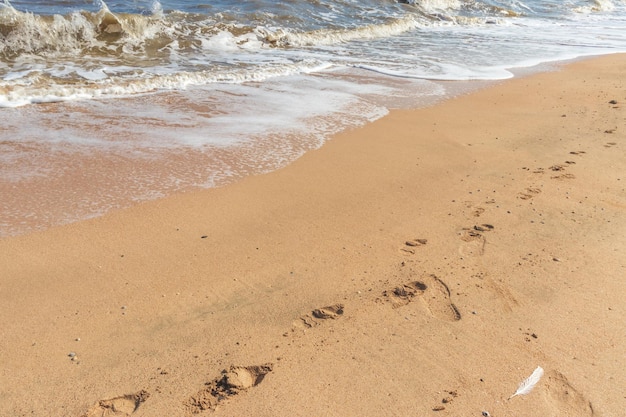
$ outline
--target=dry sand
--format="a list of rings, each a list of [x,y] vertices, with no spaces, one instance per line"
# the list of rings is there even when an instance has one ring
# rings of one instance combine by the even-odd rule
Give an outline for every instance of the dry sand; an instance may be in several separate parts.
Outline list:
[[[179,195],[91,220],[0,241],[0,416],[482,416],[625,416],[626,403],[626,55],[615,55],[570,64],[558,71],[517,79],[423,110],[394,112],[369,126],[340,135],[318,151],[311,152],[287,168],[221,188]],[[531,394],[509,398],[538,365],[546,372]]]

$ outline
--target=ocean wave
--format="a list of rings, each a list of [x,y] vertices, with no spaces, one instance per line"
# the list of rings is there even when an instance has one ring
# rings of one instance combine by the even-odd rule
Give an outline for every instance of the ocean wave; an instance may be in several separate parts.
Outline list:
[[[391,9],[374,13],[370,10],[359,19],[350,19],[349,10],[326,12],[316,10],[301,18],[257,11],[242,15],[235,15],[222,11],[214,13],[197,14],[179,11],[164,12],[159,3],[155,2],[149,14],[123,13],[113,13],[102,0],[98,11],[74,11],[68,14],[41,15],[17,10],[5,1],[0,8],[0,59],[13,60],[24,54],[37,54],[41,56],[56,56],[66,54],[85,54],[101,57],[129,58],[138,57],[151,59],[166,56],[170,49],[192,51],[203,48],[215,35],[226,30],[242,40],[236,46],[249,46],[248,41],[253,40],[272,47],[329,45],[357,40],[393,36],[431,22],[452,22],[458,24],[475,24],[473,16],[453,13],[465,7],[468,11],[480,4],[495,17],[516,16],[516,12],[475,2],[463,3],[458,0],[422,0],[410,9]],[[476,16],[483,19],[490,16]]]
[[[81,83],[75,82],[71,84],[60,82],[35,71],[28,73],[17,83],[12,80],[0,82],[0,107],[17,107],[29,104],[57,102],[86,99],[120,97],[124,97],[166,90],[180,90],[195,86],[203,86],[216,83],[231,84],[241,84],[251,82],[261,82],[271,78],[322,71],[329,68],[331,64],[308,60],[298,63],[275,65],[256,68],[252,71],[243,69],[234,69],[230,71],[202,71],[192,72],[184,71],[167,74],[152,74],[134,78],[127,78],[116,76],[103,78],[98,71],[82,76],[86,80]]]
[[[326,29],[307,32],[292,32],[281,28],[279,29],[257,28],[256,31],[262,36],[264,40],[274,46],[324,46],[338,44],[358,40],[363,40],[393,36],[416,28],[425,24],[412,16],[408,16],[403,18],[391,20],[383,24],[366,26],[349,29],[331,30]]]
[[[32,0],[14,0],[23,7],[18,11],[6,0],[0,0],[0,106],[7,107],[33,103],[141,94],[164,89],[171,90],[220,82],[243,83],[302,72],[318,71],[329,66],[371,68],[392,76],[416,76],[434,79],[458,79],[460,71],[443,68],[446,61],[469,70],[461,79],[503,77],[505,73],[491,69],[515,63],[524,55],[528,40],[516,48],[507,46],[519,38],[531,39],[534,35],[521,29],[536,21],[540,31],[551,26],[550,22],[563,22],[566,16],[612,10],[618,0],[574,0],[565,4],[556,0],[421,0],[417,1],[329,0],[302,2],[260,0],[254,4],[218,1],[204,7],[186,6],[180,1],[172,2],[185,10],[164,9],[160,2],[111,0],[114,12],[102,0],[86,11],[84,1],[63,0],[62,14],[44,13],[45,6],[38,5],[40,13],[29,12],[24,6],[40,4]],[[548,58],[553,52],[539,40],[537,53]],[[592,48],[601,44],[591,37],[588,42]],[[560,32],[551,35],[556,42],[562,42]],[[606,43],[606,30],[602,29],[602,43]],[[623,9],[626,3],[620,0],[619,7]]]
[[[22,54],[52,54],[81,52],[105,54],[118,53],[120,46],[132,48],[151,40],[157,43],[150,46],[159,49],[159,39],[163,45],[172,40],[167,38],[168,28],[160,15],[146,16],[130,14],[112,14],[103,2],[103,8],[96,13],[84,11],[74,12],[67,15],[39,15],[27,12],[21,12],[7,5],[0,9],[0,56],[6,59],[15,58]]]
[[[460,9],[462,6],[462,2],[459,0],[422,0],[415,3],[425,10],[428,11],[456,10]]]
[[[588,4],[582,5],[575,8],[574,9],[575,12],[582,13],[605,12],[614,10],[616,6],[612,0],[590,0]]]

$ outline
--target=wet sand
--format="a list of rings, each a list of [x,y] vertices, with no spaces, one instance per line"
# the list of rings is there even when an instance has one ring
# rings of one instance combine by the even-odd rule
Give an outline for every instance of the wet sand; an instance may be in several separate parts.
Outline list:
[[[620,416],[626,408],[626,335],[624,328],[626,281],[626,133],[626,55],[613,55],[570,64],[556,71],[513,80],[426,109],[394,112],[369,126],[344,133],[286,168],[217,189],[181,194],[69,225],[0,240],[0,314],[1,319],[0,416],[312,416],[429,416]],[[529,395],[510,397],[538,365],[546,372]]]

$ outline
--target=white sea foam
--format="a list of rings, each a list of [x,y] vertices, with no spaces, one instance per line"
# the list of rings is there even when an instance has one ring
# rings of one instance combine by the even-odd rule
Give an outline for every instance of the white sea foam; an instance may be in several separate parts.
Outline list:
[[[263,48],[263,42],[259,40],[257,36],[252,33],[248,33],[238,36],[236,36],[229,31],[223,30],[213,36],[201,39],[202,49],[218,52],[237,52],[241,50],[253,50]]]
[[[262,83],[211,85],[181,91],[140,96],[125,99],[73,102],[53,106],[5,109],[5,115],[11,115],[0,134],[1,153],[0,178],[18,185],[25,181],[60,183],[67,180],[67,172],[81,171],[91,186],[75,195],[63,195],[61,202],[53,195],[47,203],[35,195],[15,196],[15,205],[0,211],[8,222],[0,225],[0,236],[26,230],[31,226],[16,227],[17,221],[31,215],[35,224],[57,224],[101,214],[112,208],[126,206],[132,201],[142,201],[192,187],[220,186],[249,174],[271,171],[289,163],[307,151],[317,148],[334,133],[346,128],[359,126],[386,115],[388,104],[395,105],[404,100],[407,105],[418,101],[421,94],[440,94],[440,86],[422,81],[399,81],[386,87],[378,83],[364,84],[366,73],[360,74],[344,70],[321,76],[295,75]],[[123,161],[132,165],[132,174],[126,172],[123,179],[101,178],[99,174],[101,160],[117,164]],[[51,203],[62,209],[58,212],[44,209]],[[62,167],[50,162],[63,161]],[[62,208],[71,205],[72,211]]]
[[[379,67],[364,65],[360,65],[356,67],[383,74],[398,77],[430,80],[443,81],[458,81],[481,80],[498,80],[507,79],[513,77],[512,73],[503,67],[470,67],[457,65],[440,63],[439,66],[440,72],[436,74],[431,71],[410,70],[396,71],[390,69]]]
[[[592,0],[592,4],[584,5],[576,7],[574,10],[579,13],[589,14],[589,13],[610,11],[614,10],[616,6],[612,0]]]
[[[108,76],[103,68],[99,68],[95,69],[87,70],[79,68],[74,71],[80,76],[85,79],[93,81],[106,79]]]
[[[417,4],[425,10],[431,12],[435,11],[458,10],[462,4],[460,0],[420,0]]]
[[[276,77],[283,77],[295,74],[303,74],[321,71],[330,67],[329,63],[309,61],[296,64],[285,64],[263,68],[257,68],[255,72],[234,69],[230,72],[226,71],[215,73],[210,71],[192,72],[183,71],[158,75],[149,75],[144,78],[126,80],[122,77],[116,77],[106,76],[105,69],[88,72],[77,68],[67,68],[53,74],[59,76],[74,72],[95,83],[78,85],[57,84],[52,81],[43,85],[27,81],[20,84],[0,82],[0,107],[16,107],[28,104],[100,98],[123,97],[154,92],[160,90],[171,90],[184,89],[194,86],[200,86],[221,83],[228,83],[239,84],[249,82],[261,82]],[[24,79],[29,73],[13,74],[9,81],[13,81],[17,77]]]
[[[350,29],[326,30],[321,30],[309,32],[290,32],[283,29],[273,30],[266,28],[257,28],[257,31],[264,39],[273,44],[293,46],[314,46],[333,45],[358,40],[375,39],[388,37],[403,33],[425,25],[424,21],[420,22],[413,16],[408,16],[400,19],[395,19],[384,24],[363,26]]]

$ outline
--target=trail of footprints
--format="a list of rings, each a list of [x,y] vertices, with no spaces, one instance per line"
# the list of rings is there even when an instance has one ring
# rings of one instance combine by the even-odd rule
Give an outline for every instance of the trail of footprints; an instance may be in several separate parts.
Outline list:
[[[185,415],[190,417],[208,411],[214,411],[218,406],[227,402],[232,398],[260,384],[273,369],[273,364],[269,363],[264,365],[254,366],[231,366],[229,370],[223,370],[220,376],[211,381],[206,383],[204,388],[188,398],[183,404]],[[555,413],[592,417],[596,415],[592,404],[584,395],[574,388],[563,374],[555,370],[550,370],[547,374],[545,380],[544,400],[553,408]],[[100,401],[80,417],[131,417],[150,396],[147,391],[143,390],[136,393],[112,398]],[[385,296],[390,298],[399,307],[409,303],[415,297],[423,294],[428,290],[428,286],[422,281],[415,281],[385,292]],[[445,320],[453,321],[460,320],[460,314],[452,303],[437,301],[434,314]],[[441,411],[458,396],[457,391],[447,391],[450,396],[443,397],[442,404],[433,407],[432,411]],[[432,283],[440,283],[439,291],[443,290],[446,294],[445,300],[449,300],[449,291],[446,284],[431,274]],[[331,306],[331,315],[327,317],[325,312],[322,319],[335,318],[333,310],[337,306]],[[326,310],[327,307],[318,310]]]
[[[227,370],[223,370],[220,376],[205,384],[203,388],[182,403],[186,413],[190,416],[213,410],[219,405],[256,386],[273,370],[273,364],[268,364],[253,366],[232,366]],[[384,291],[376,301],[382,300],[391,304],[393,308],[400,308],[419,299],[432,316],[442,321],[455,322],[461,320],[461,313],[451,300],[451,292],[446,283],[434,274],[426,274],[414,280]],[[551,371],[547,377],[546,400],[553,404],[556,411],[565,411],[587,416],[595,416],[592,405],[585,397],[572,387],[565,376],[556,371]],[[150,396],[149,392],[142,390],[136,393],[100,400],[80,417],[131,417]],[[458,252],[463,256],[474,257],[484,255],[486,240],[484,234],[493,230],[495,226],[485,223],[461,230],[459,234],[462,242]],[[334,320],[344,316],[344,304],[335,304],[313,310],[295,321],[293,327],[303,329],[314,328],[329,320]],[[554,173],[550,178],[561,180],[574,179],[575,175],[565,172],[567,167],[577,163],[568,159],[562,164],[551,165],[548,169]],[[408,239],[400,249],[404,254],[415,254],[418,249],[428,243],[427,239],[421,238]],[[541,193],[541,189],[530,186],[516,196],[522,200],[532,199]],[[480,217],[486,209],[478,207],[471,212],[476,217]],[[586,151],[570,151],[569,155],[578,156],[585,155]],[[536,174],[543,174],[547,171],[542,167],[531,171]],[[604,146],[608,148],[615,146],[616,142],[608,142]],[[444,409],[440,405],[432,410]],[[516,300],[509,295],[514,305]]]
[[[220,376],[211,381],[206,383],[204,388],[200,390],[182,403],[186,415],[191,416],[210,410],[215,410],[217,406],[226,402],[232,398],[260,384],[268,373],[272,372],[273,364],[269,363],[264,365],[254,366],[231,366],[229,370],[223,370]],[[131,417],[150,396],[147,391],[143,390],[134,394],[130,394],[99,401],[80,417]]]
[[[260,384],[268,374],[273,371],[273,364],[268,363],[263,365],[249,366],[232,366],[227,370],[223,370],[220,376],[205,384],[203,388],[183,402],[184,411],[187,417],[214,410],[217,406],[226,403],[234,397]],[[445,282],[434,274],[425,274],[418,279],[400,285],[382,292],[382,297],[377,297],[374,302],[388,302],[394,308],[400,308],[416,301],[422,302],[431,316],[442,321],[453,322],[461,320],[461,313],[451,299],[451,291]],[[548,400],[558,409],[584,410],[584,416],[594,416],[593,407],[582,395],[573,388],[562,374],[552,370],[548,378]],[[101,400],[80,417],[131,417],[150,396],[147,391],[142,390],[137,393]],[[481,224],[468,228],[464,228],[460,233],[462,243],[460,253],[465,256],[478,256],[483,254],[486,241],[483,233],[492,231],[495,226],[488,224]],[[315,309],[296,320],[293,325],[294,329],[305,329],[317,327],[327,321],[341,318],[344,314],[345,305],[339,303]],[[420,238],[406,241],[401,251],[415,254],[414,248],[428,244],[427,240]]]
[[[235,397],[260,384],[268,374],[273,371],[273,363],[268,363],[263,365],[251,366],[232,366],[227,370],[223,370],[220,376],[206,383],[204,387],[183,402],[184,414],[189,417],[207,412],[213,411],[219,406],[225,404]],[[393,308],[400,308],[418,300],[424,303],[431,316],[443,321],[454,322],[461,320],[461,313],[451,300],[451,292],[446,283],[434,274],[425,274],[417,280],[411,281],[382,292],[382,297],[375,298],[376,302],[382,301],[390,303]],[[547,374],[544,398],[557,412],[570,412],[578,415],[591,417],[595,415],[592,404],[570,384],[563,374],[553,370]],[[143,390],[136,393],[99,401],[80,417],[131,417],[150,396],[147,391]],[[315,309],[294,322],[294,328],[314,328],[327,321],[341,318],[344,314],[344,304],[335,304]],[[478,234],[494,229],[492,225],[480,225],[470,229],[465,229],[463,236],[470,240],[476,239]],[[450,396],[444,397],[442,404],[432,407],[433,411],[444,410],[446,405],[459,395],[454,391],[449,391]]]
[[[187,416],[192,416],[208,411],[214,411],[218,405],[226,403],[232,398],[260,384],[263,380],[273,369],[273,364],[268,363],[263,365],[251,366],[231,366],[229,370],[223,370],[219,377],[205,384],[203,388],[183,402],[183,407]],[[146,401],[150,395],[147,391],[143,390],[137,393],[99,401],[80,417],[128,417],[135,413],[142,403]],[[344,304],[336,304],[312,310],[310,314],[306,314],[294,323],[294,327],[309,328],[318,326],[326,320],[340,318],[343,314]]]
[[[219,405],[227,401],[232,397],[260,384],[268,373],[272,372],[273,364],[269,363],[258,366],[231,366],[229,370],[223,370],[221,376],[205,384],[205,387],[189,398],[183,404],[186,415],[190,416],[198,414],[208,410],[214,410]],[[137,411],[142,403],[146,401],[150,395],[147,391],[143,390],[137,393],[126,395],[100,401],[80,417],[129,417]]]
[[[577,163],[571,160],[567,160],[562,164],[555,164],[549,167],[548,170],[553,172],[550,178],[552,179],[563,180],[576,179],[575,175],[565,172],[568,166],[574,165]],[[524,200],[529,200],[541,193],[541,189],[536,187],[526,187],[526,189],[518,193],[517,198]],[[533,174],[543,174],[547,171],[541,167],[533,170]],[[581,156],[585,154],[585,151],[570,151],[571,155]],[[608,144],[616,144],[612,142]]]

